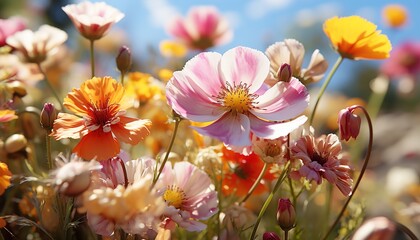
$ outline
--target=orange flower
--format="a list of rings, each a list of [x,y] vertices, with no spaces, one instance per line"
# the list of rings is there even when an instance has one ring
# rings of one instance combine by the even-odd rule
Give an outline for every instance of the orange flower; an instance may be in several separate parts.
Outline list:
[[[223,153],[222,160],[227,166],[223,176],[222,187],[222,192],[226,195],[234,194],[238,196],[245,196],[254,183],[258,177],[263,167],[264,163],[258,156],[254,153],[248,156],[243,155],[233,151],[229,150],[225,147],[223,147],[222,152]],[[255,195],[261,194],[268,190],[267,186],[261,183],[257,187],[253,193]],[[263,180],[274,180],[274,175],[268,172],[263,176]]]
[[[4,163],[0,162],[0,195],[2,195],[7,187],[10,185],[10,180],[12,175],[8,168],[8,166]]]
[[[400,27],[406,24],[408,16],[407,10],[404,6],[397,4],[391,4],[386,6],[385,6],[382,12],[382,16],[385,23],[391,27],[396,28]]]
[[[4,109],[6,110],[0,110],[0,122],[7,122],[18,118],[17,115],[16,115],[14,110],[10,110]]]
[[[350,16],[341,18],[335,17],[331,18],[325,21],[324,26],[324,32],[329,38],[334,48],[342,57],[356,60],[361,59],[383,59],[388,58],[392,47],[390,42],[387,36],[379,32],[376,25],[359,16]]]
[[[6,221],[4,219],[0,217],[0,229],[6,226]]]
[[[149,134],[150,121],[137,119],[124,116],[125,110],[129,107],[124,96],[124,87],[114,79],[110,77],[99,78],[95,77],[84,82],[79,89],[73,89],[64,100],[64,106],[76,114],[77,116],[65,113],[60,113],[54,123],[53,131],[51,135],[57,140],[66,138],[82,139],[72,151],[80,157],[88,160],[92,159],[103,160],[116,156],[120,151],[120,141],[135,145],[146,136]]]

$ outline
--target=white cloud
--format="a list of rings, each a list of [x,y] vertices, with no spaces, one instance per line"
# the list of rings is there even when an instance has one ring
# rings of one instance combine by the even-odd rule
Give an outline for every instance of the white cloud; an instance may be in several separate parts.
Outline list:
[[[170,4],[168,0],[143,0],[143,2],[145,6],[150,14],[151,20],[152,23],[159,27],[166,27],[166,26],[175,16],[179,15],[179,10],[178,12],[177,8]]]
[[[291,2],[292,4],[292,0],[251,0],[246,7],[246,12],[249,17],[254,18],[260,18],[264,17],[267,13],[271,11],[276,10],[287,7]]]
[[[297,24],[301,27],[309,27],[317,23],[318,22],[322,22],[327,19],[337,15],[339,15],[340,10],[339,6],[333,3],[329,3],[331,4],[324,4],[319,6],[315,8],[307,9],[303,9],[298,12],[296,16],[296,20]]]

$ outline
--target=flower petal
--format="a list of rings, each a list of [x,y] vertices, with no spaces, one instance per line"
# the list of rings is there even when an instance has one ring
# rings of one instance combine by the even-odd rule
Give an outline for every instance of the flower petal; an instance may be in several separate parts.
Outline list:
[[[254,115],[262,119],[270,121],[280,121],[287,120],[291,118],[295,117],[303,112],[308,105],[309,101],[309,94],[306,88],[300,81],[293,77],[289,83],[279,82],[268,90],[263,95],[259,96],[257,105],[255,104],[256,108],[250,110]]]
[[[212,137],[216,138],[228,145],[241,146],[247,146],[251,145],[250,134],[250,122],[247,116],[240,114],[234,115],[230,114],[226,114],[216,121],[209,125],[205,127],[193,127],[195,130],[204,135],[208,135]]]
[[[251,122],[251,131],[257,136],[261,138],[271,139],[275,139],[282,136],[285,136],[302,125],[306,122],[307,118],[306,116],[301,116],[297,118],[290,121],[280,123],[276,123],[268,122],[262,120],[255,117],[251,117],[249,118]]]
[[[77,139],[87,133],[87,130],[84,124],[85,121],[83,119],[73,115],[65,113],[59,113],[57,118],[54,122],[53,129],[51,135],[52,136],[57,140],[59,140],[65,138],[70,138]]]
[[[266,56],[261,52],[250,48],[242,47],[238,47],[231,49],[224,53],[221,59],[220,66],[221,71],[224,80],[223,84],[229,83],[233,86],[237,86],[242,83],[242,84],[246,84],[249,88],[249,92],[252,93],[256,92],[261,86],[267,77],[269,73],[270,62]]]
[[[90,160],[95,159],[99,161],[108,159],[117,155],[120,151],[120,145],[118,141],[113,137],[111,132],[106,133],[101,130],[96,130],[98,131],[93,131],[84,136],[72,151],[78,155],[78,156],[86,160]]]
[[[149,129],[152,124],[150,120],[139,119],[122,116],[120,116],[120,122],[111,126],[112,132],[118,140],[134,145],[144,139],[150,133]]]

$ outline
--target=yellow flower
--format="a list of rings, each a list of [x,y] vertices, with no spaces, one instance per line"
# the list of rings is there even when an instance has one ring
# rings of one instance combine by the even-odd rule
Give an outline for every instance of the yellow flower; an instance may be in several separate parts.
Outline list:
[[[324,32],[329,38],[334,48],[342,57],[356,60],[361,59],[383,59],[388,58],[392,47],[387,35],[381,34],[376,25],[359,16],[350,16],[341,18],[335,17],[331,18],[325,21],[324,26]]]
[[[406,9],[404,6],[397,4],[391,4],[386,6],[385,6],[382,12],[382,16],[385,23],[391,27],[397,28],[403,26],[407,22],[408,14]]]
[[[159,97],[159,98],[163,96],[163,85],[159,87],[158,81],[154,81],[155,79],[150,75],[145,73],[137,72],[132,73],[128,74],[128,79],[126,87],[127,93],[130,96],[134,96],[134,98],[140,102],[146,102],[151,99],[155,97]]]
[[[167,57],[179,57],[179,58],[183,57],[187,54],[187,50],[186,46],[181,43],[173,41],[167,40],[165,40],[160,43],[160,50],[162,54],[163,55]]]
[[[8,166],[4,163],[0,162],[0,195],[2,195],[7,187],[10,185],[10,180],[12,175],[8,168]]]
[[[161,68],[163,69],[160,69],[158,73],[159,79],[164,80],[162,81],[167,81],[172,78],[173,74],[173,71],[169,69],[165,68]]]

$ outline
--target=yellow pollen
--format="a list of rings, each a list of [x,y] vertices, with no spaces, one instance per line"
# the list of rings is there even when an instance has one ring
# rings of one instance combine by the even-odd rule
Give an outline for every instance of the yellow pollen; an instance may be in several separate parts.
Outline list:
[[[229,110],[238,113],[245,113],[249,111],[253,107],[254,101],[258,96],[254,94],[249,94],[249,87],[245,84],[241,83],[235,86],[231,86],[227,81],[226,87],[224,87],[217,97],[219,103]]]
[[[168,205],[174,206],[174,207],[179,209],[182,205],[183,201],[185,197],[185,193],[180,189],[177,187],[173,186],[169,186],[163,195],[164,200],[168,203]]]

